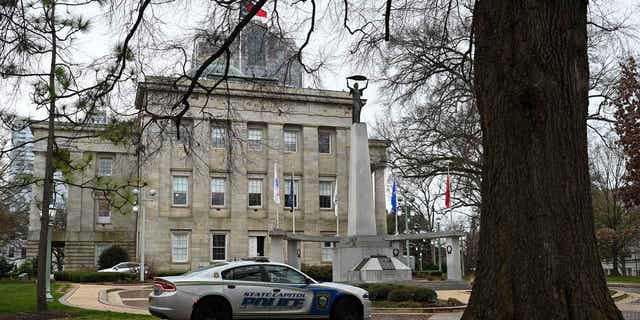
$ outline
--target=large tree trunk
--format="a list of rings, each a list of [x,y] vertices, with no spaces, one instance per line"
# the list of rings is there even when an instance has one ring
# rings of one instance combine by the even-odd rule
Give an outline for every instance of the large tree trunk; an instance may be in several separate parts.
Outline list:
[[[608,292],[596,248],[587,157],[586,117],[588,101],[588,73],[586,27],[587,1],[532,1],[482,0],[475,3],[475,92],[481,117],[483,134],[483,170],[479,265],[470,303],[462,319],[512,320],[542,319],[623,319]]]

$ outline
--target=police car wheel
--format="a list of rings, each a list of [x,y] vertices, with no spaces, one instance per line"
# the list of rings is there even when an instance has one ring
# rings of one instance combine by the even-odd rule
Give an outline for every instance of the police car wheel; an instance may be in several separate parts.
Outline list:
[[[226,304],[221,301],[217,299],[205,299],[202,301],[198,302],[193,312],[192,320],[232,320],[231,312]]]
[[[333,320],[363,320],[362,310],[358,307],[358,302],[351,299],[343,299],[338,302],[335,306],[333,316],[330,318]]]

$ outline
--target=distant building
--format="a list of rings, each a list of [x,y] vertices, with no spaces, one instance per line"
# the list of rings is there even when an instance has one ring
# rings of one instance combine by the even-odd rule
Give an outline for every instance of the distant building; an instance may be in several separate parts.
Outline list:
[[[10,152],[9,159],[10,159],[9,172],[11,179],[18,179],[22,175],[31,175],[33,171],[34,152],[33,151],[33,136],[30,127],[27,127],[17,130],[11,132],[11,141],[13,150]],[[32,199],[31,187],[25,187],[16,190],[12,197],[9,209],[11,212],[15,212],[25,208],[28,208]],[[23,121],[17,121],[16,126],[23,126]]]
[[[274,80],[276,84],[294,88],[302,88],[303,82],[303,68],[297,59],[298,49],[292,39],[285,39],[270,31],[267,26],[259,22],[250,22],[240,34],[239,40],[233,43],[231,47],[231,55],[229,75],[236,77],[244,77],[248,79],[265,80]],[[211,55],[215,52],[220,44],[220,39],[210,35],[202,35],[196,39],[196,48],[194,58],[194,64],[198,66]],[[218,76],[223,73],[225,65],[219,62],[210,65],[204,76]]]

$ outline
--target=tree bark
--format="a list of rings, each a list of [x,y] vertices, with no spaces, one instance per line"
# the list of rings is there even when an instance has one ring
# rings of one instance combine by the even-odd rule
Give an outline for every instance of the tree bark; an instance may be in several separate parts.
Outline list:
[[[475,58],[474,63],[475,96],[481,117],[483,139],[483,170],[479,265],[469,305],[463,316],[463,320],[538,319],[623,319],[609,295],[596,246],[587,155],[586,120],[588,101],[587,20],[587,1],[536,1],[477,0],[474,13]]]
[[[55,23],[55,1],[50,1],[50,15],[47,22],[50,24],[51,32],[52,46],[49,79],[49,107],[48,130],[47,144],[45,162],[45,176],[43,188],[38,251],[37,292],[37,311],[41,312],[47,310],[46,290],[46,277],[50,276],[46,272],[48,231],[49,227],[49,208],[53,191],[53,151],[55,140],[54,131],[56,102],[55,71],[56,67],[57,43]]]

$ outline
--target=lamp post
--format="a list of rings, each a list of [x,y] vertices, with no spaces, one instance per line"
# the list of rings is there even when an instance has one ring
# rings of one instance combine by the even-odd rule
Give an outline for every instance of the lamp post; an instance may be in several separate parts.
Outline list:
[[[442,272],[442,262],[441,249],[440,240],[438,237],[437,242],[437,247],[438,263],[439,271]],[[437,217],[436,219],[437,231],[438,233],[440,230],[440,223],[441,217]]]
[[[52,244],[52,233],[53,221],[56,215],[56,211],[55,206],[51,205],[48,212],[49,216],[49,222],[47,236],[47,242],[46,265],[46,273],[45,284],[46,298],[48,302],[54,301],[51,291],[51,266]]]
[[[145,224],[146,218],[145,213],[146,201],[154,200],[145,198],[145,193],[144,188],[139,189],[134,187],[133,193],[138,196],[138,204],[131,209],[135,212],[140,211],[141,216],[140,219],[141,223],[140,230],[140,246],[139,250],[140,254],[140,281],[144,283],[145,277],[145,255],[144,251],[145,247]],[[157,191],[153,189],[149,191],[149,197],[155,197]]]

